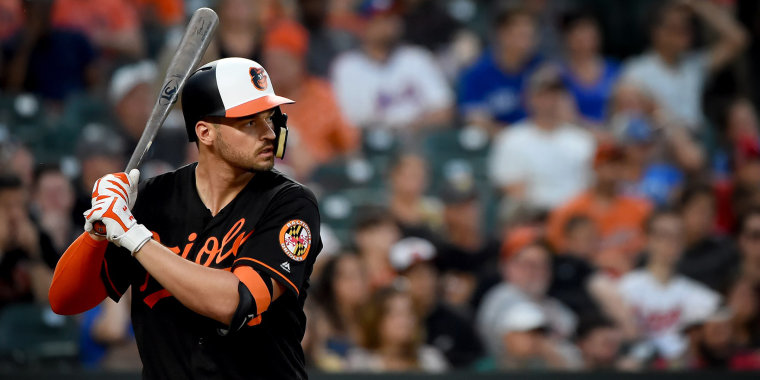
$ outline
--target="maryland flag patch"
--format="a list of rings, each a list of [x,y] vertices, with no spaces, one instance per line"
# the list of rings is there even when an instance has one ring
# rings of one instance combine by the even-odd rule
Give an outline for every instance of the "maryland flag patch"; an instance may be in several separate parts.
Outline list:
[[[287,222],[282,228],[279,235],[279,241],[282,249],[289,258],[296,261],[302,261],[306,258],[311,246],[312,238],[308,225],[304,222],[298,219]]]

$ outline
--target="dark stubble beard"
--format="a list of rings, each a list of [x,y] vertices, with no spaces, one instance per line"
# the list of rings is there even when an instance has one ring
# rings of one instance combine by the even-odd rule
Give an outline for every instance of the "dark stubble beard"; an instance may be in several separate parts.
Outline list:
[[[222,137],[217,140],[217,149],[221,158],[237,168],[254,173],[270,171],[274,165],[274,157],[263,164],[257,163],[256,159],[261,150],[249,152],[237,152],[230,148],[229,144],[226,143]],[[265,147],[261,149],[267,149]]]

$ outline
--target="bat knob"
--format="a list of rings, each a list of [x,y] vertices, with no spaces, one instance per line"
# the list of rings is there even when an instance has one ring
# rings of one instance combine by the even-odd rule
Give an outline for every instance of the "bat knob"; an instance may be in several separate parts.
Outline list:
[[[97,235],[102,236],[106,236],[106,227],[104,223],[100,221],[97,221],[93,223],[93,232]]]

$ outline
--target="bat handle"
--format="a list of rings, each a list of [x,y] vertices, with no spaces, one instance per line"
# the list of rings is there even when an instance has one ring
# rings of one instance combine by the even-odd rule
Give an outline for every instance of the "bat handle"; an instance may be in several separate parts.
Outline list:
[[[105,224],[101,221],[95,221],[92,225],[93,228],[92,231],[95,235],[102,236],[106,236],[106,228]]]

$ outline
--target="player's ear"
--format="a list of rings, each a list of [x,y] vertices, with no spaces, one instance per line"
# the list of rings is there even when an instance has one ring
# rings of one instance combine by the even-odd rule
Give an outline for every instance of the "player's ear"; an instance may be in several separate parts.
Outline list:
[[[212,123],[205,121],[198,121],[195,126],[195,130],[197,138],[199,144],[207,145],[207,146],[211,145],[216,137],[217,130]]]

